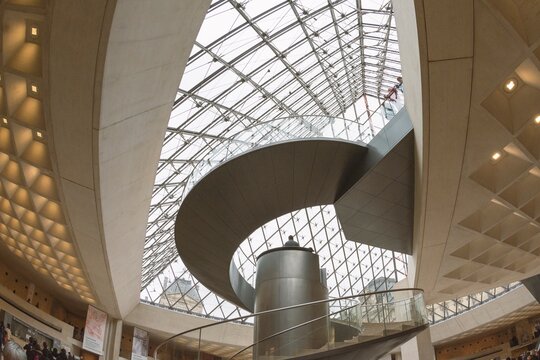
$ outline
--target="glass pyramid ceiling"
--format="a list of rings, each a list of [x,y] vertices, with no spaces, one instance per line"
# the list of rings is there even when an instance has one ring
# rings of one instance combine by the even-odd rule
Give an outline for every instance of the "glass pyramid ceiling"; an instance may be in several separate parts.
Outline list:
[[[224,317],[239,311],[233,305],[227,304],[199,284],[183,266],[178,256],[174,240],[174,221],[190,176],[200,162],[219,161],[212,151],[235,140],[234,135],[259,123],[289,116],[340,116],[364,125],[369,121],[370,138],[384,123],[373,124],[371,118],[401,72],[397,35],[390,2],[377,0],[335,1],[235,1],[217,0],[211,4],[193,48],[177,93],[166,134],[157,172],[148,222],[144,254],[141,298],[155,303],[205,315]],[[332,206],[307,209],[285,215],[255,232],[241,247],[235,260],[248,279],[255,254],[271,246],[279,246],[284,233],[299,234],[301,243],[315,248],[324,260],[336,296],[351,291],[360,291],[378,276],[399,280],[406,274],[405,256],[347,241],[344,237]],[[173,295],[171,289],[187,289]]]

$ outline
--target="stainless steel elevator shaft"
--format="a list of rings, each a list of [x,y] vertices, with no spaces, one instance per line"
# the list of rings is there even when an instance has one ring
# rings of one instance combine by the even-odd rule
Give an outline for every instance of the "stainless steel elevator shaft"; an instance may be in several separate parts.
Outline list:
[[[300,247],[290,236],[289,240],[283,247],[269,250],[261,254],[257,260],[255,310],[257,312],[305,303],[329,298],[325,277],[319,267],[319,257],[309,248]],[[326,323],[327,319],[323,319],[284,333],[268,340],[260,341],[272,335],[308,321],[328,314],[327,304],[323,303],[306,307],[298,308],[261,316],[256,318],[254,337],[255,343],[261,341],[254,351],[254,357],[268,355],[295,355],[305,349],[317,349],[328,343],[328,327]]]

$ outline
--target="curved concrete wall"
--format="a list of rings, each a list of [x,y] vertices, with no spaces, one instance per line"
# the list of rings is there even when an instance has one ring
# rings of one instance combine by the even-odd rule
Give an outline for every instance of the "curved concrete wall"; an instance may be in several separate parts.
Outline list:
[[[251,311],[253,300],[240,298],[242,294],[253,295],[252,291],[237,292],[229,277],[231,269],[230,264],[236,249],[253,231],[267,222],[289,212],[311,206],[331,204],[361,176],[366,147],[362,144],[330,139],[300,139],[262,147],[229,160],[213,170],[198,182],[182,202],[175,224],[175,237],[180,256],[190,272],[208,288],[228,300]]]
[[[494,323],[499,322],[504,326],[503,320],[508,316],[517,311],[529,305],[538,303],[525,287],[521,286],[495,299],[449,319],[438,323],[430,327],[432,341],[434,344],[446,342],[450,340],[455,340],[467,334],[466,336],[471,336],[473,331],[481,334],[483,327]],[[511,319],[507,324],[512,324]]]
[[[72,224],[76,243],[91,284],[97,295],[99,306],[115,317],[124,317],[139,301],[142,259],[148,211],[159,156],[173,100],[193,43],[210,1],[165,0],[157,2],[146,0],[91,1],[81,2],[55,0],[51,32],[50,70],[51,116],[54,132],[54,144],[62,182],[60,186]]]
[[[190,329],[218,322],[215,320],[209,319],[158,307],[151,305],[140,303],[134,309],[124,320],[124,323],[135,326],[148,331],[152,334],[161,337],[163,340],[177,334]],[[250,345],[253,339],[253,327],[250,325],[245,325],[231,322],[220,326],[212,327],[207,330],[203,331],[201,339],[209,343],[242,347]]]

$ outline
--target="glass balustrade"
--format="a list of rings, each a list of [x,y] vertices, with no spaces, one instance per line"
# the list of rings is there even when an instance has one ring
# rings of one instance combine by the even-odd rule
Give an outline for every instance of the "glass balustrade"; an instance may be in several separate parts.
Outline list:
[[[155,353],[156,360],[168,360],[181,359],[186,352],[196,353],[199,359],[203,353],[213,354],[227,359],[283,359],[330,351],[337,348],[354,347],[370,341],[384,341],[385,337],[394,337],[423,330],[428,324],[428,320],[422,291],[418,289],[396,289],[303,304],[267,311],[210,324],[181,333],[171,338],[157,347]],[[249,327],[247,333],[253,334],[251,338],[241,337],[233,327]],[[325,307],[324,314],[313,317],[302,316],[307,314],[322,313],[311,308]],[[271,321],[273,331],[269,333],[266,326]],[[302,319],[291,325],[291,317]],[[275,324],[287,324],[281,328]]]
[[[289,140],[302,139],[324,138],[367,143],[399,112],[403,106],[402,93],[393,101],[387,100],[379,105],[379,107],[366,114],[361,115],[362,121],[355,121],[337,117],[312,115],[280,118],[260,123],[242,130],[229,138],[220,145],[212,149],[194,169],[186,184],[184,195],[188,193],[199,180],[220,164],[234,157],[257,148]]]

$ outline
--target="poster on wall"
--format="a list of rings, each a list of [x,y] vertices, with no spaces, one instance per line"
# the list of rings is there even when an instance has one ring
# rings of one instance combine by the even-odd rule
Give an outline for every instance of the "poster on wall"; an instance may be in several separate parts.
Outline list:
[[[132,353],[131,360],[147,360],[148,350],[149,346],[149,342],[148,333],[145,331],[134,327],[134,332],[132,344]]]
[[[103,350],[104,342],[107,320],[107,314],[89,305],[87,313],[83,342],[83,349],[88,351],[99,355],[103,355]]]

